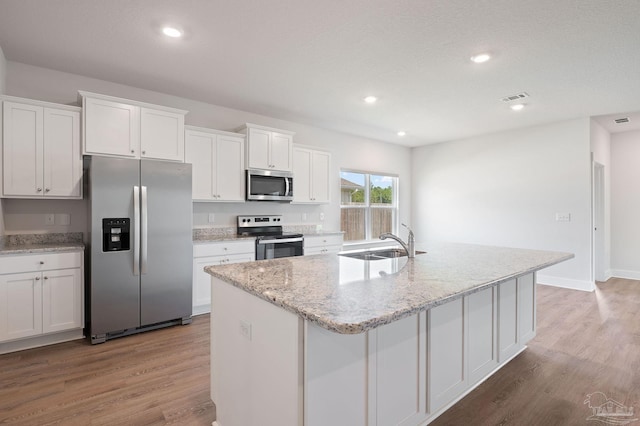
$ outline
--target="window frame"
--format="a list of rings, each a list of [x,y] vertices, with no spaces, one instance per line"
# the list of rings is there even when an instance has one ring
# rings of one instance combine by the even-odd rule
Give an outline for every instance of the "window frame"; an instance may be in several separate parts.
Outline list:
[[[345,168],[340,168],[340,177],[342,180],[342,172],[363,174],[365,178],[364,189],[364,205],[360,206],[351,206],[342,204],[342,198],[340,201],[341,219],[343,209],[364,209],[365,225],[365,240],[345,240],[344,245],[370,243],[378,241],[379,236],[372,236],[372,209],[384,209],[392,211],[391,228],[392,234],[397,234],[399,227],[399,176],[396,174],[384,172],[367,171]],[[371,176],[382,176],[392,178],[392,203],[388,206],[372,206],[370,197],[371,187]],[[340,230],[346,233],[345,230]]]

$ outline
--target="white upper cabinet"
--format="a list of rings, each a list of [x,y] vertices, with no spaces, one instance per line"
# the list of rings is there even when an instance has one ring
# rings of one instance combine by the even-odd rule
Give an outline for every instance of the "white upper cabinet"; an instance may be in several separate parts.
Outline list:
[[[3,97],[3,143],[2,147],[3,157],[3,196],[15,198],[66,198],[77,199],[82,198],[82,160],[80,146],[80,108],[10,97]]]
[[[329,152],[299,146],[295,146],[293,152],[294,195],[293,203],[328,203],[330,195],[329,188],[330,163],[331,155]]]
[[[247,123],[244,128],[238,129],[239,132],[247,135],[247,167],[261,169],[287,171],[292,171],[293,143],[293,132],[265,127]]]
[[[192,174],[193,178],[192,191],[193,200],[202,201],[244,201],[245,197],[244,181],[244,146],[245,140],[244,135],[191,126],[187,126],[185,133],[185,162],[192,164]]]
[[[82,98],[84,133],[83,153],[89,155],[101,155],[134,158],[145,158],[184,162],[184,117],[187,111],[149,104],[86,92],[78,92]]]

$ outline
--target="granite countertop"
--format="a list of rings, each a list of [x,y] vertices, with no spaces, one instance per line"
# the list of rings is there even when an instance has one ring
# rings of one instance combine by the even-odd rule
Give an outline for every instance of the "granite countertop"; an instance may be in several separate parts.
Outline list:
[[[0,240],[0,255],[8,255],[37,253],[51,253],[84,250],[85,247],[82,241],[82,233],[56,233],[52,234],[22,234],[3,236]]]
[[[428,251],[412,259],[401,258],[367,261],[336,255],[318,255],[286,258],[217,266],[209,266],[204,268],[209,274],[298,315],[326,329],[343,334],[356,334],[400,319],[511,279],[573,258],[574,254],[545,251],[449,243],[445,244],[418,245],[418,249]]]

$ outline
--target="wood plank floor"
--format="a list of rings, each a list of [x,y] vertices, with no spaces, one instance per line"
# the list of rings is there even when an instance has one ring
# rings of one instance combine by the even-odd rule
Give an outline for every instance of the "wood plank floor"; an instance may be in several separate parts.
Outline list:
[[[209,316],[198,316],[190,326],[179,326],[115,340],[94,347],[82,340],[0,356],[0,424],[25,425],[210,425],[215,418],[215,408],[209,399]],[[432,425],[574,425],[597,424],[586,420],[592,411],[583,403],[588,393],[599,391],[627,406],[640,407],[640,281],[612,279],[599,285],[596,293],[587,293],[538,285],[538,335],[529,345],[528,349],[435,421]]]

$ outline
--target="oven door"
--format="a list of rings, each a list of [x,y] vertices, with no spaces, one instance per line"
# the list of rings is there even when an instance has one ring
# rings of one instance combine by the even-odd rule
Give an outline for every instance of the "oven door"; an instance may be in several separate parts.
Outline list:
[[[265,238],[256,240],[256,260],[274,259],[279,258],[297,256],[303,256],[303,237],[285,238],[275,239],[277,238]]]

